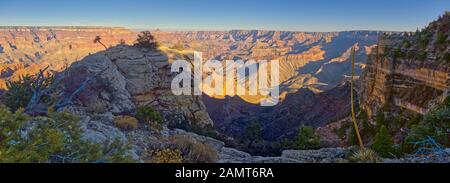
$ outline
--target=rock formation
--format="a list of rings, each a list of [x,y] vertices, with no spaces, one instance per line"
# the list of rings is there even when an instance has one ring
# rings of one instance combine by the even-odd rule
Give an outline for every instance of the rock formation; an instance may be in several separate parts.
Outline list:
[[[442,18],[437,21],[431,23],[428,27],[414,35],[405,34],[401,35],[397,34],[387,34],[381,37],[379,45],[374,48],[367,64],[367,68],[364,73],[361,79],[362,86],[361,97],[361,105],[367,112],[370,117],[381,111],[392,112],[397,108],[405,109],[412,113],[425,114],[449,95],[448,92],[450,87],[449,46],[448,41],[449,34],[450,16],[447,12]],[[391,109],[386,109],[386,106],[391,106]],[[444,40],[438,40],[443,38],[447,38]]]

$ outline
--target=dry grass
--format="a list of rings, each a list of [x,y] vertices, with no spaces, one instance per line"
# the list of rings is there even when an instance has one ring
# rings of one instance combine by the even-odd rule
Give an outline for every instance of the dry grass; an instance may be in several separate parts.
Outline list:
[[[92,113],[101,114],[107,111],[107,107],[106,104],[105,104],[101,102],[97,102],[95,103],[91,103],[88,105],[87,106],[87,110]]]
[[[158,151],[153,155],[151,163],[181,163],[183,162],[183,158],[180,151],[178,150],[169,149],[166,149]]]
[[[114,118],[114,122],[117,127],[121,129],[126,131],[130,130],[134,130],[137,129],[138,125],[138,120],[136,118],[129,116],[117,116]]]
[[[366,148],[362,149],[360,149],[354,153],[353,153],[349,159],[349,160],[353,162],[364,163],[375,163],[380,162],[380,159],[376,152],[370,149]]]
[[[172,137],[172,141],[178,149],[180,149],[183,154],[184,157],[186,162],[195,163],[212,163],[216,162],[217,158],[217,153],[215,149],[208,145],[197,141],[187,136],[181,135],[176,135]]]

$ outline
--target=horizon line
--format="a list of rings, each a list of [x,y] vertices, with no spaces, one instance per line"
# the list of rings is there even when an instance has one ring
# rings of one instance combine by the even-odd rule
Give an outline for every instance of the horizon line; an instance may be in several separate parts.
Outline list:
[[[314,33],[329,33],[350,32],[413,32],[415,31],[395,30],[388,30],[354,29],[344,30],[322,31],[309,31],[293,30],[271,29],[260,29],[254,28],[256,29],[243,28],[221,29],[203,29],[181,28],[135,28],[123,26],[116,26],[94,25],[36,25],[0,25],[0,29],[23,28],[79,28],[84,29],[82,28],[99,29],[105,28],[118,29],[124,29],[132,31],[143,31],[147,30],[152,31],[175,32],[187,32],[191,31],[202,32],[219,32],[242,31],[262,31],[285,32],[291,32]]]

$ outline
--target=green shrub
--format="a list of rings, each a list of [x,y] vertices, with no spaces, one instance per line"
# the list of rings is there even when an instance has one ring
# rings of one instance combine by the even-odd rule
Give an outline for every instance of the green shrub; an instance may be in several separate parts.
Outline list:
[[[403,45],[401,45],[405,48],[410,48],[411,46],[411,44],[409,40],[408,39],[404,39],[403,41]]]
[[[450,52],[446,52],[443,57],[444,62],[446,63],[450,63]]]
[[[315,133],[313,128],[309,126],[301,126],[299,130],[296,143],[298,149],[315,149],[320,148],[320,137],[317,135]]]
[[[417,58],[418,60],[422,60],[422,61],[426,60],[427,56],[427,52],[422,50],[419,50],[417,54]]]
[[[217,158],[217,154],[216,150],[207,144],[202,143],[190,137],[183,135],[176,135],[171,138],[171,139],[174,144],[175,144],[176,148],[180,150],[182,152],[185,162],[192,163],[212,163],[216,162]]]
[[[349,133],[347,135],[347,144],[350,145],[358,145],[357,138],[357,136],[354,128],[350,128]]]
[[[156,112],[153,108],[144,106],[140,106],[142,107],[138,107],[136,115],[136,117],[139,121],[144,123],[155,122],[159,124],[162,124],[164,121],[160,114]]]
[[[397,58],[404,58],[405,57],[405,53],[402,51],[400,47],[396,47],[394,51],[394,57]]]
[[[436,43],[440,45],[444,45],[447,41],[447,35],[446,35],[442,32],[438,32],[437,37]]]
[[[378,132],[375,137],[374,142],[372,145],[372,149],[377,152],[380,156],[385,157],[391,157],[396,154],[395,151],[394,145],[392,139],[392,138],[388,132],[387,128],[385,126],[381,126]]]
[[[359,113],[358,118],[359,120],[362,125],[361,126],[361,131],[363,136],[367,138],[370,137],[372,137],[375,133],[375,129],[372,124],[371,125],[368,119],[368,114],[363,110]]]
[[[385,116],[384,112],[378,112],[375,117],[375,121],[378,128],[380,128],[382,126],[387,126],[386,119],[385,121]]]
[[[425,50],[427,47],[430,41],[432,34],[428,32],[424,31],[422,31],[418,38],[420,39],[418,41],[420,49]]]
[[[254,143],[259,141],[262,140],[262,133],[260,124],[256,121],[252,121],[254,122],[249,123],[244,130],[243,138],[242,141],[247,142],[249,142],[248,143],[247,147],[250,148]]]
[[[128,162],[133,160],[124,154],[127,148],[117,141],[110,144],[104,145],[96,144],[82,140],[81,137],[82,131],[78,123],[79,119],[71,114],[64,112],[57,113],[53,112],[49,112],[48,117],[30,117],[23,112],[22,108],[13,113],[4,107],[0,107],[0,162],[26,162],[47,163],[56,162],[60,163],[79,162]]]

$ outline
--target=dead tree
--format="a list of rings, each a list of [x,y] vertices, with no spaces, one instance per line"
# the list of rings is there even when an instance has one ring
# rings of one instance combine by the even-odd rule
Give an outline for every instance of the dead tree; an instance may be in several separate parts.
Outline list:
[[[41,70],[40,70],[33,84],[30,84],[29,88],[32,92],[32,96],[25,109],[26,113],[32,116],[47,115],[49,106],[49,104],[42,100],[44,96],[51,97],[51,94],[57,93],[60,82],[64,82],[63,81],[66,76],[64,72],[63,75],[55,79],[53,83],[49,82],[54,79],[51,77],[46,77],[44,73],[50,67],[47,67]],[[57,111],[69,105],[73,104],[73,100],[77,95],[77,94],[81,93],[92,80],[104,72],[109,68],[107,67],[96,74],[92,76],[87,77],[77,88],[70,93],[63,91],[59,94],[56,102],[53,106],[54,111]]]
[[[51,78],[50,77],[46,77],[44,73],[50,67],[48,66],[45,68],[40,70],[39,73],[35,79],[34,84],[35,85],[31,84],[28,86],[32,93],[32,96],[25,109],[26,113],[33,116],[42,114],[46,114],[48,110],[48,106],[42,103],[41,104],[42,97],[48,95],[50,90],[51,89],[45,86],[47,83],[48,85]]]
[[[55,111],[57,111],[65,107],[73,104],[73,99],[74,99],[76,95],[85,90],[86,87],[92,80],[100,75],[108,69],[108,67],[107,67],[98,73],[92,76],[87,77],[73,92],[69,93],[67,93],[63,92],[60,96],[61,97],[56,103],[54,107]]]

